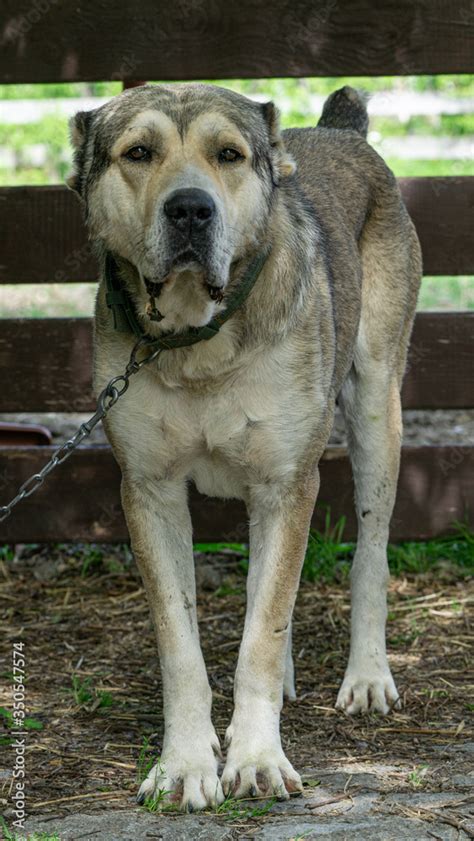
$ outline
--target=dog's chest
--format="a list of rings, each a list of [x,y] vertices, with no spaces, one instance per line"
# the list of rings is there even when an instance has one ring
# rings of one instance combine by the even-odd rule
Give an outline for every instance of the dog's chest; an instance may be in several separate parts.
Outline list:
[[[154,377],[144,376],[135,381],[133,395],[127,394],[120,411],[110,418],[111,439],[125,455],[128,469],[138,478],[142,475],[154,480],[193,479],[200,491],[209,495],[245,498],[249,484],[284,481],[295,471],[312,435],[317,418],[315,388],[295,393],[295,384],[278,358],[269,357],[235,373],[216,391],[207,389],[202,395],[196,390],[161,385]]]

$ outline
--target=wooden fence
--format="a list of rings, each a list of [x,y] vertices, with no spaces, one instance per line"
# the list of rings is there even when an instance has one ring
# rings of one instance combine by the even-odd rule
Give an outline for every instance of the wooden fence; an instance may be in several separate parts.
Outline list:
[[[474,18],[471,2],[408,0],[378,4],[375,0],[310,2],[306,0],[227,3],[220,0],[177,0],[172,4],[144,0],[133,12],[126,2],[83,4],[50,0],[3,2],[0,29],[0,83],[149,78],[182,79],[283,76],[332,76],[470,72]],[[0,319],[0,412],[79,412],[91,410],[91,323],[89,319]],[[0,188],[0,283],[29,283],[95,281],[96,272],[75,196],[61,186]],[[1,526],[1,541],[125,540],[127,535],[119,500],[119,471],[107,446],[83,447]],[[391,539],[430,537],[447,532],[455,520],[474,521],[474,446],[404,447],[396,508],[392,523]],[[474,408],[474,312],[421,314],[417,315],[403,393],[404,408]],[[472,209],[474,205],[474,177],[401,179],[401,188],[422,242],[425,275],[473,273]],[[352,479],[345,449],[329,448],[321,465],[322,485],[314,523],[320,526],[329,504],[333,519],[347,515],[347,538],[355,534]],[[241,505],[206,499],[191,493],[196,539],[244,540],[247,536],[246,514]],[[44,464],[52,449],[48,447],[0,447],[0,504],[8,500],[21,482]]]

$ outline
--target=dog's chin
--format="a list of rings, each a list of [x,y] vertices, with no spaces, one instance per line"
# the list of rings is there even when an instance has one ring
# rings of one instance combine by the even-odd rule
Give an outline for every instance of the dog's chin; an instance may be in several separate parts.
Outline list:
[[[180,254],[168,261],[161,271],[151,272],[142,275],[147,280],[163,289],[170,289],[177,284],[181,285],[188,282],[194,286],[199,285],[205,293],[213,300],[219,300],[228,281],[228,276],[224,277],[221,272],[205,262],[194,252],[190,250]]]
[[[168,274],[168,279],[172,279],[186,273],[197,277],[204,280],[208,274],[208,269],[198,257],[191,252],[180,255],[172,261]]]

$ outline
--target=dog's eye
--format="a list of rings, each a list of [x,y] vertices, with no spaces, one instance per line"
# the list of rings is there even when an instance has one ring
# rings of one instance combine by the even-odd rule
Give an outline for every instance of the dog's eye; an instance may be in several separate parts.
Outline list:
[[[219,153],[218,158],[219,162],[224,163],[232,163],[243,159],[244,157],[239,151],[230,147],[222,149]]]
[[[149,150],[145,147],[141,146],[135,146],[130,149],[125,153],[125,157],[129,160],[135,162],[139,162],[151,159],[151,154]]]

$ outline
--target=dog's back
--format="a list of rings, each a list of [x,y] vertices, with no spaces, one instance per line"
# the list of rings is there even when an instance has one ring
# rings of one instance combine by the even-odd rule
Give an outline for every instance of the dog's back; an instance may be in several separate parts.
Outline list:
[[[283,132],[284,142],[297,164],[297,177],[300,186],[314,205],[318,218],[326,225],[337,217],[337,225],[344,224],[358,240],[373,203],[378,199],[394,201],[399,209],[401,199],[394,176],[383,160],[367,142],[368,117],[366,106],[366,97],[346,85],[331,95],[326,102],[317,128],[290,129]]]
[[[414,227],[406,210],[394,174],[366,140],[368,121],[365,96],[347,86],[332,94],[326,102],[317,127],[283,131],[285,145],[297,163],[297,183],[313,206],[318,225],[322,230],[327,263],[331,268],[334,293],[335,316],[338,333],[339,369],[343,377],[346,360],[344,350],[351,345],[359,318],[363,284],[368,282],[367,262],[364,258],[365,244],[378,240],[379,254],[387,260],[376,277],[371,270],[370,282],[386,288],[385,293],[399,311],[399,318],[392,318],[392,323],[403,333],[407,311],[412,312],[412,304],[417,294],[421,267],[419,246]],[[395,285],[402,293],[395,298],[390,291]]]

